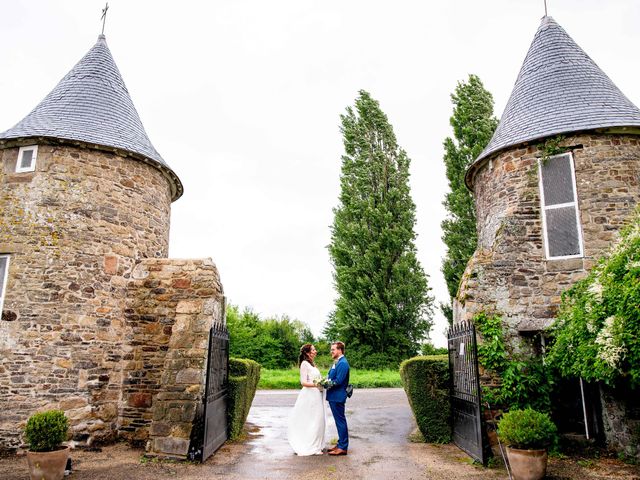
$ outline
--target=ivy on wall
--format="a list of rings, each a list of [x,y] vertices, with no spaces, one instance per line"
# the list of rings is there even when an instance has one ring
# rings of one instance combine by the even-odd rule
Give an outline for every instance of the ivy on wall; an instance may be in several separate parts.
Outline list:
[[[541,153],[541,160],[544,165],[552,156],[557,155],[564,153],[568,150],[566,147],[562,147],[560,144],[566,137],[559,135],[555,137],[547,139],[543,144],[537,145]]]
[[[633,216],[629,225],[621,231],[619,239],[584,279],[576,283],[563,294],[558,318],[551,330],[555,342],[549,351],[548,360],[564,377],[581,377],[588,381],[601,381],[611,385],[625,380],[633,387],[640,387],[640,208]]]
[[[510,409],[519,409],[532,408],[539,411],[549,412],[550,408],[550,395],[553,383],[552,376],[539,357],[522,353],[507,341],[503,325],[503,321],[500,315],[482,312],[474,316],[473,321],[483,340],[478,346],[478,359],[481,366],[487,370],[489,374],[498,377],[498,387],[483,386],[482,396],[490,405]]]

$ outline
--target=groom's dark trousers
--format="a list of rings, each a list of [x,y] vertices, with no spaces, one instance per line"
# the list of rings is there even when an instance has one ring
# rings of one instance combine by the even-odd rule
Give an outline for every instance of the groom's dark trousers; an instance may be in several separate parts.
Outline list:
[[[337,448],[344,450],[348,450],[348,428],[345,413],[345,402],[329,402],[330,409],[334,418],[338,433],[339,440],[337,444]]]
[[[333,415],[338,433],[339,439],[337,446],[338,448],[347,451],[349,442],[347,423],[345,413],[345,405],[347,397],[346,392],[346,388],[349,382],[350,372],[349,364],[343,355],[330,370],[328,376],[335,384],[327,392],[326,397]]]

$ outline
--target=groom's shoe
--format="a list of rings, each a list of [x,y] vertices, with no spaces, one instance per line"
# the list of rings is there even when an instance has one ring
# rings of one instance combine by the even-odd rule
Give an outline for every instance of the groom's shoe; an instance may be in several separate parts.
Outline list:
[[[334,446],[327,449],[327,452],[330,452],[336,450],[338,448],[337,445],[334,445]]]
[[[338,448],[336,448],[332,450],[327,454],[337,456],[342,455],[346,455],[348,454],[347,450],[345,450]]]

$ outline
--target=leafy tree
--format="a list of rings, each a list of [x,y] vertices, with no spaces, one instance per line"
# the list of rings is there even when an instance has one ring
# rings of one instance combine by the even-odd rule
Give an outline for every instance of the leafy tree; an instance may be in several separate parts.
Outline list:
[[[436,347],[430,342],[426,342],[421,345],[421,349],[420,354],[423,356],[444,355],[448,355],[448,347]]]
[[[330,255],[335,270],[334,279],[338,295],[336,307],[329,320],[325,333],[330,338],[344,341],[350,354],[350,362],[361,367],[373,367],[396,364],[405,358],[415,355],[432,324],[431,317],[432,299],[428,294],[429,289],[426,275],[417,259],[414,242],[415,206],[410,194],[409,179],[409,157],[398,145],[392,128],[378,103],[365,91],[360,91],[354,108],[348,107],[341,117],[345,153],[342,157],[341,188],[338,207],[334,209]]]
[[[441,224],[443,232],[442,238],[447,248],[447,253],[441,265],[450,297],[455,298],[463,272],[469,259],[474,253],[477,242],[475,210],[472,194],[465,186],[464,177],[467,168],[478,156],[489,142],[499,122],[493,115],[493,98],[476,75],[470,75],[467,82],[459,82],[451,97],[454,108],[450,121],[454,134],[454,139],[447,137],[444,142],[445,155],[444,160],[450,190],[447,194],[443,203],[449,215]],[[441,304],[441,308],[446,317],[452,322],[452,310],[450,305]]]
[[[293,320],[286,316],[261,319],[259,315],[248,309],[241,312],[237,306],[231,305],[227,307],[227,325],[230,335],[230,355],[234,357],[251,359],[259,363],[265,368],[277,369],[289,367],[296,364],[300,346],[304,343],[314,343],[314,337],[308,326],[301,321]]]

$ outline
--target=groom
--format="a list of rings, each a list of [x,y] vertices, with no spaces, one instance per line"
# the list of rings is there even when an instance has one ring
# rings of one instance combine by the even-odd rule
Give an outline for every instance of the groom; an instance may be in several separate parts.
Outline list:
[[[334,360],[334,364],[328,373],[328,377],[334,384],[327,390],[326,397],[336,424],[339,440],[336,446],[328,450],[329,455],[347,455],[348,447],[348,429],[345,414],[345,406],[347,395],[346,388],[349,383],[349,372],[350,368],[346,358],[344,356],[345,346],[343,342],[338,341],[331,344],[331,355]]]

